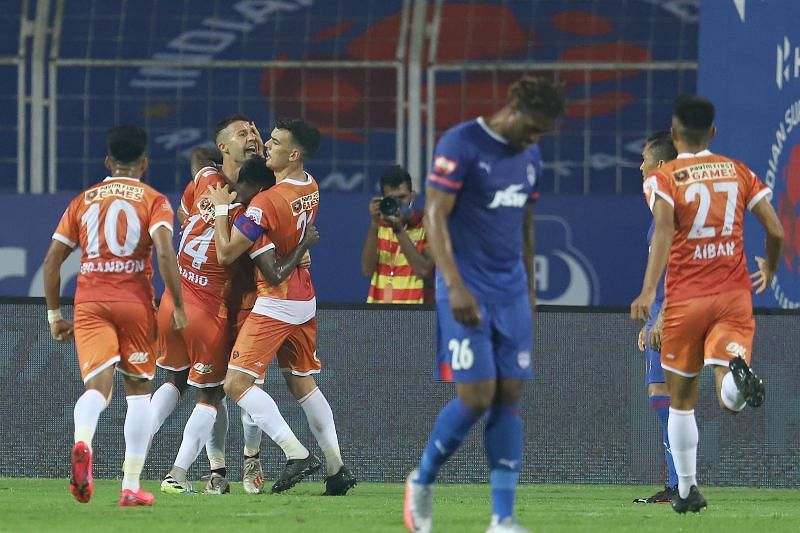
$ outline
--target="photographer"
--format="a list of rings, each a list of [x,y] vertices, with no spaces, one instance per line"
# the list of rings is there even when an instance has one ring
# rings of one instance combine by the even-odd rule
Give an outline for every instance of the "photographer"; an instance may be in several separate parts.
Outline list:
[[[401,166],[395,166],[384,173],[379,180],[383,196],[373,198],[370,203],[371,223],[361,256],[361,267],[363,275],[372,276],[367,303],[392,303],[415,304],[424,302],[425,285],[424,280],[432,275],[434,263],[428,252],[422,220],[422,210],[412,210],[416,194],[412,189],[411,176]]]

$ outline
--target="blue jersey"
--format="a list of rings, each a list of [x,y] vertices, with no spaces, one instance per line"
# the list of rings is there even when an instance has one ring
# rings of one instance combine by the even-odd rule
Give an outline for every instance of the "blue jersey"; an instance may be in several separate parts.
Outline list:
[[[654,306],[658,306],[659,310],[663,302],[665,297],[664,286],[665,282],[666,270],[665,270],[660,279],[657,288],[656,293],[656,297],[654,302]],[[652,238],[654,233],[655,227],[655,222],[651,221],[647,236],[648,246],[652,243]]]
[[[455,262],[466,286],[481,303],[508,302],[527,290],[527,275],[523,259],[523,223],[527,205],[536,199],[538,180],[541,170],[541,154],[536,144],[521,152],[515,152],[504,138],[489,128],[481,117],[455,126],[444,133],[435,149],[433,167],[426,180],[428,187],[432,187],[457,195],[455,205],[448,222]],[[448,296],[441,274],[437,273],[437,300],[447,300]]]

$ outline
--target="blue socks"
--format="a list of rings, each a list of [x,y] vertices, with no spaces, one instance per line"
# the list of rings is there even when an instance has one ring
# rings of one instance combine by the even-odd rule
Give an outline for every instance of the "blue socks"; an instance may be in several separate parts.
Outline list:
[[[433,428],[427,445],[420,462],[418,482],[422,484],[429,484],[434,482],[440,468],[459,447],[472,426],[480,419],[481,415],[465,405],[458,397],[451,401],[440,411]]]
[[[492,489],[492,512],[500,520],[513,515],[514,502],[517,483],[522,460],[523,440],[523,427],[518,403],[512,404],[494,404],[488,412],[485,436],[485,447],[490,467],[490,481]]]
[[[650,405],[655,411],[661,423],[662,429],[662,439],[668,472],[668,487],[677,487],[678,480],[670,447],[668,435],[668,424],[670,400],[670,396],[654,396],[650,398]]]

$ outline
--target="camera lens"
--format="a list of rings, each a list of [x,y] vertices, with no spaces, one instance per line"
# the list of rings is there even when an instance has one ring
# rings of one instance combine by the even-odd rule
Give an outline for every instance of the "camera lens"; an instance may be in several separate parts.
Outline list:
[[[389,217],[397,215],[400,209],[399,202],[395,198],[387,196],[382,199],[379,204],[379,210],[381,214],[385,217]]]

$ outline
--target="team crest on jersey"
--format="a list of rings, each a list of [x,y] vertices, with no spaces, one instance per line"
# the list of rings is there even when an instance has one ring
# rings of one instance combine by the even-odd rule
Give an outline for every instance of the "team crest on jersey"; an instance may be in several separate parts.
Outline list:
[[[446,175],[451,173],[455,171],[458,166],[456,162],[447,158],[443,156],[437,156],[434,162],[434,171],[438,174]]]
[[[263,212],[261,208],[254,206],[249,206],[245,212],[245,216],[252,220],[255,224],[260,224]]]
[[[305,211],[309,211],[319,204],[319,192],[315,191],[296,200],[291,203],[291,209],[294,216],[296,216]]]
[[[215,217],[215,207],[208,196],[201,197],[201,198],[197,204],[198,211],[203,221],[210,224],[214,221]]]

